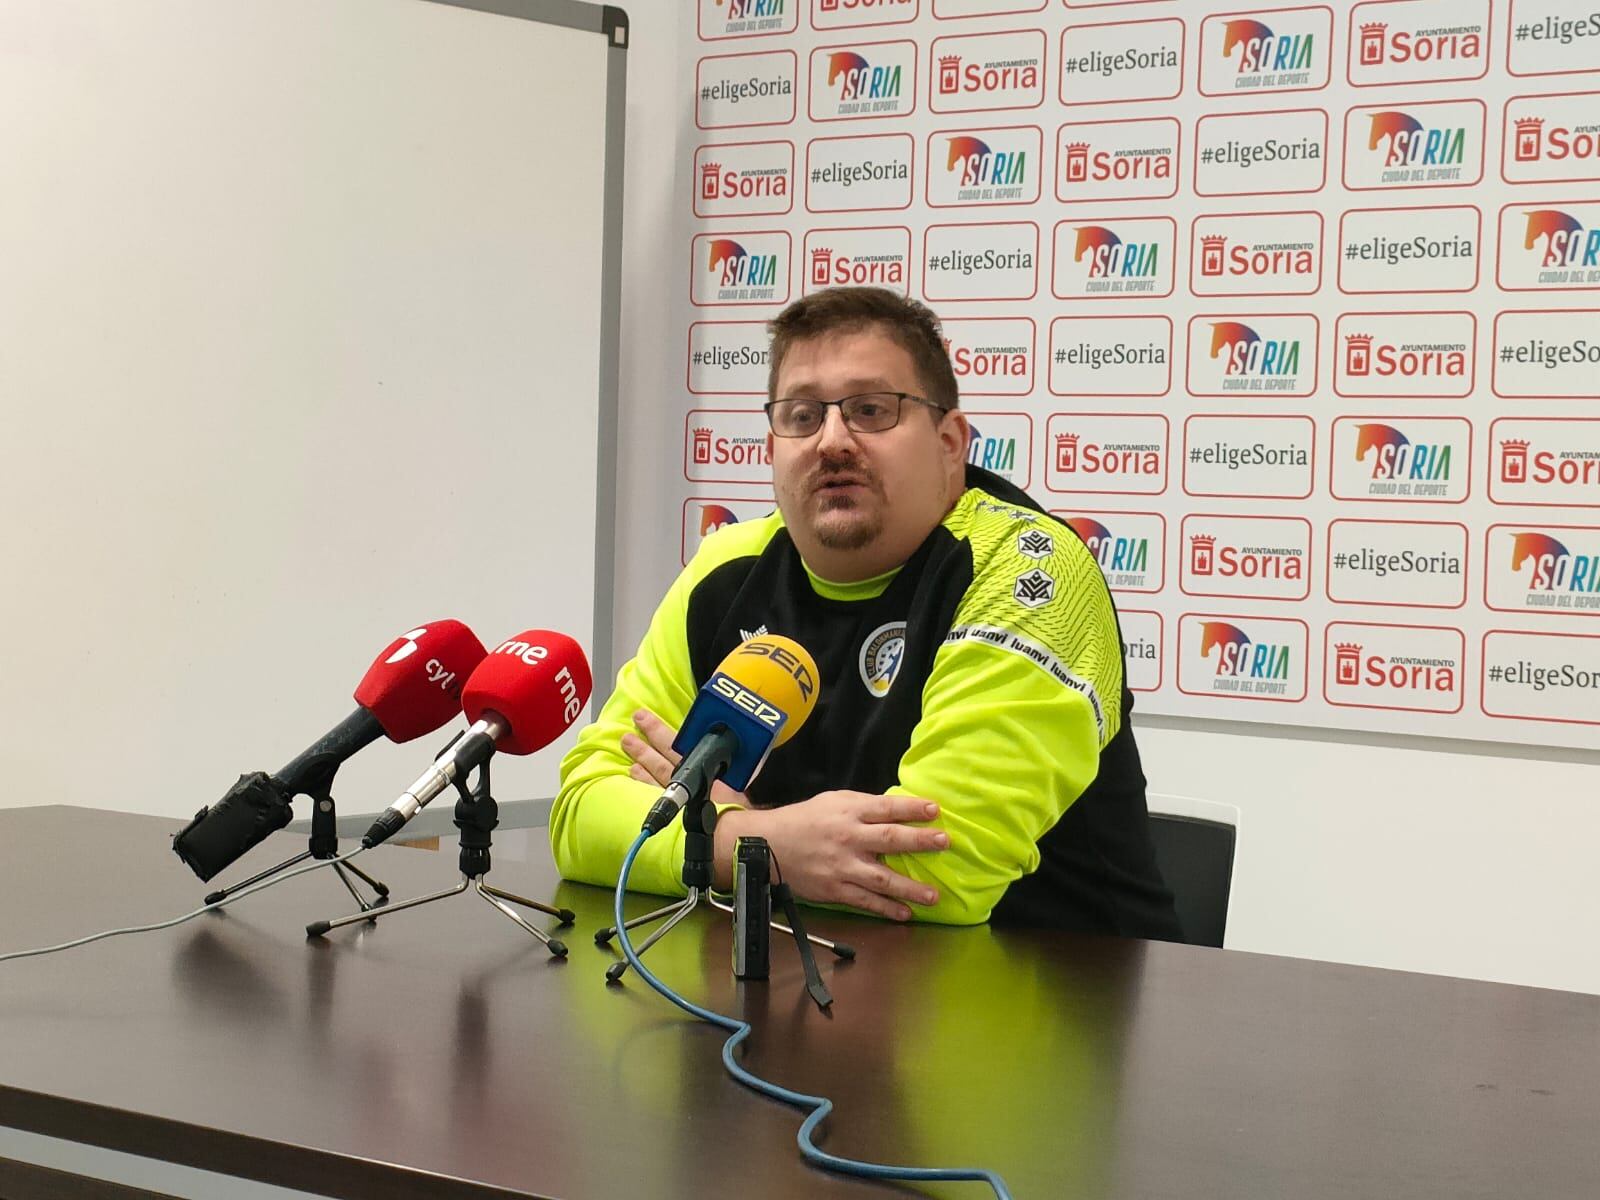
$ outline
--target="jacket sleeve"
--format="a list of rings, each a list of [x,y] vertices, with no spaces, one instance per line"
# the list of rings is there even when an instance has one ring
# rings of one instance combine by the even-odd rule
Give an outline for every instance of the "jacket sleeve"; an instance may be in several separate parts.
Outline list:
[[[937,887],[941,897],[934,906],[911,906],[917,920],[954,924],[985,922],[1010,883],[1039,866],[1038,842],[1097,776],[1100,751],[1120,728],[1123,669],[1121,645],[1111,599],[1096,562],[1070,530],[1041,523],[1008,536],[976,571],[923,689],[922,715],[900,762],[898,783],[888,791],[937,800],[951,847],[939,853],[885,856],[892,870]],[[1030,558],[1020,552],[1024,532],[1029,536]]]
[[[614,690],[593,723],[587,726],[561,763],[559,792],[551,810],[549,830],[554,861],[564,879],[614,887],[625,855],[661,789],[629,777],[632,762],[620,745],[623,734],[634,731],[632,714],[640,708],[650,709],[675,729],[681,727],[695,694],[685,623],[693,579],[685,569],[663,599],[634,658],[621,667]],[[666,895],[682,895],[683,828],[676,822],[644,844],[629,881],[632,889]]]

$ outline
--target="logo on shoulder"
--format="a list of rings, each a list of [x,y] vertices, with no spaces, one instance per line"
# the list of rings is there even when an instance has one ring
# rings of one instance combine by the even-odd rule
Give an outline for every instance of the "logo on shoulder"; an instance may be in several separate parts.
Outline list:
[[[1056,587],[1055,579],[1038,567],[1016,578],[1013,593],[1014,599],[1025,607],[1035,609],[1047,604],[1054,598]]]
[[[868,691],[873,697],[881,699],[886,696],[900,672],[905,656],[907,624],[903,620],[884,624],[871,632],[864,641],[859,652],[858,665],[861,678]]]
[[[1048,534],[1036,529],[1032,529],[1018,535],[1017,544],[1018,552],[1024,556],[1036,560],[1041,560],[1054,554],[1054,541]]]

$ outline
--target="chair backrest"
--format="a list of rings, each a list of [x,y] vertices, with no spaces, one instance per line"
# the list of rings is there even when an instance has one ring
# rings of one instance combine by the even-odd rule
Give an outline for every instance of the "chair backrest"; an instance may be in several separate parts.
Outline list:
[[[1154,794],[1149,797],[1151,833],[1158,865],[1175,898],[1177,912],[1188,944],[1220,947],[1224,944],[1237,836],[1237,810],[1225,805]]]

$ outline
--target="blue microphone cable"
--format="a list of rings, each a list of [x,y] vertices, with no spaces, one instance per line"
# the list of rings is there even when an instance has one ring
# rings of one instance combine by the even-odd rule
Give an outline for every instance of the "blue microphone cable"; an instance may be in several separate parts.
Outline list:
[[[881,1164],[832,1155],[818,1147],[812,1139],[815,1131],[834,1109],[831,1100],[786,1089],[753,1074],[738,1063],[735,1050],[752,1034],[751,1024],[701,1007],[672,991],[646,968],[634,949],[626,927],[623,901],[633,864],[650,832],[644,831],[635,839],[624,860],[614,898],[614,917],[618,941],[629,966],[657,993],[694,1017],[732,1032],[722,1049],[722,1061],[729,1074],[749,1088],[794,1107],[812,1110],[798,1130],[797,1143],[805,1160],[829,1170],[870,1179],[922,1182],[947,1181],[975,1181],[988,1183],[999,1200],[1011,1200],[1011,1195],[998,1172],[979,1168],[921,1168]]]

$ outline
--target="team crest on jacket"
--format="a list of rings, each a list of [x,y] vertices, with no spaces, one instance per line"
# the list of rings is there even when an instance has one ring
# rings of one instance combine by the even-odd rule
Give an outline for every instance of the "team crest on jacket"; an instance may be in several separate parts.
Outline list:
[[[1017,548],[1019,553],[1031,559],[1041,560],[1055,553],[1053,539],[1043,531],[1032,529],[1018,535]]]
[[[870,633],[862,644],[859,656],[859,670],[863,682],[870,694],[879,699],[886,696],[899,673],[904,660],[907,622],[897,621],[882,625]]]
[[[1015,579],[1013,595],[1016,601],[1028,608],[1037,608],[1049,602],[1055,596],[1055,581],[1052,576],[1040,569],[1036,568]]]

